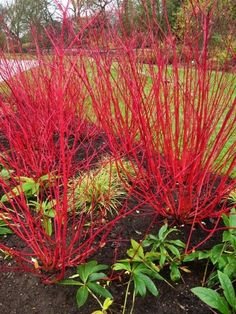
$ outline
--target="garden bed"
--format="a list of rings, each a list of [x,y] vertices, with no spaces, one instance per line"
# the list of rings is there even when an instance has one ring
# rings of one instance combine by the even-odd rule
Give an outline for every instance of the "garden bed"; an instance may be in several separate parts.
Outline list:
[[[45,314],[64,313],[71,314],[75,313],[90,314],[94,310],[98,309],[97,305],[91,297],[88,303],[83,307],[78,310],[75,299],[76,287],[53,285],[44,285],[35,277],[29,274],[19,273],[2,273],[0,280],[1,291],[0,298],[0,312],[3,314],[12,313],[20,314],[33,313]],[[200,286],[203,278],[206,265],[206,261],[190,263],[189,267],[190,273],[182,273],[182,279],[179,283],[174,283],[170,281],[173,287],[162,281],[157,281],[157,287],[160,295],[156,297],[148,295],[146,298],[138,297],[135,303],[135,308],[134,313],[164,314],[197,313],[202,314],[211,313],[210,309],[191,293],[190,288]],[[114,259],[114,249],[119,244],[119,256],[121,257],[129,246],[129,239],[133,238],[137,240],[144,235],[153,217],[144,220],[137,214],[121,221],[113,231],[106,247],[102,249],[99,253],[91,257],[101,263],[108,264]],[[124,282],[117,280],[111,283],[111,292],[114,298],[114,302],[112,306],[112,313],[121,313],[121,307],[124,300],[125,286]],[[215,244],[219,243],[220,236],[218,232],[207,243],[207,248],[211,248]],[[198,227],[192,238],[193,242],[199,243],[199,238],[205,234]],[[187,237],[187,228],[180,228],[180,235],[177,237],[183,239]],[[159,228],[160,224],[154,224],[150,231],[155,234]],[[12,246],[11,235],[7,241]],[[121,236],[124,240],[121,242],[117,241]],[[166,272],[166,278],[168,281],[168,272]],[[69,274],[74,273],[70,269]],[[8,264],[13,262],[9,259]]]

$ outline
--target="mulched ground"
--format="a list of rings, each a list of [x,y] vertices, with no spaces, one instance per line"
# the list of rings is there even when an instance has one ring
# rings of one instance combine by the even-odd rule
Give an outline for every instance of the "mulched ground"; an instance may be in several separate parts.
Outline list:
[[[92,298],[81,310],[77,308],[75,299],[76,287],[69,286],[47,285],[42,284],[39,279],[29,274],[19,273],[2,273],[0,279],[0,314],[27,314],[31,313],[46,314],[90,314],[99,308]],[[172,283],[173,288],[164,282],[158,280],[157,285],[159,292],[159,297],[154,297],[150,295],[144,298],[137,297],[134,313],[139,314],[147,313],[152,314],[169,314],[196,313],[201,314],[212,313],[212,311],[190,292],[190,288],[201,285],[205,268],[205,262],[199,263],[200,262],[189,265],[190,273],[184,273],[181,282],[177,283]],[[136,214],[131,217],[126,218],[117,225],[112,232],[108,244],[91,259],[96,259],[98,262],[108,264],[113,262],[115,246],[119,245],[119,254],[118,258],[125,255],[126,249],[130,246],[129,239],[133,238],[137,240],[142,238],[147,229],[154,218],[150,216],[145,219],[138,214]],[[110,288],[114,299],[111,313],[121,313],[124,299],[125,287],[121,282],[117,281],[112,283]],[[200,228],[196,228],[192,240],[193,243],[198,243],[205,234]],[[207,247],[211,247],[220,241],[220,235],[217,234],[207,242]],[[181,227],[179,237],[183,239],[187,237],[188,227],[182,228]],[[160,226],[160,223],[154,223],[150,231],[154,234],[157,233]],[[117,238],[127,239],[127,241],[117,242]],[[7,241],[11,241],[11,236],[9,236]],[[129,305],[132,305],[130,299]],[[166,275],[168,280],[168,272]]]

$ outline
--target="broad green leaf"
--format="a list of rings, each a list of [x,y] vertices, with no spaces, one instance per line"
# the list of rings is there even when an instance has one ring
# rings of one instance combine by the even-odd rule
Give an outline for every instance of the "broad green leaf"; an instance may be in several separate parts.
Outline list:
[[[143,279],[143,281],[145,284],[149,292],[155,296],[159,295],[158,294],[158,291],[153,281],[146,275],[140,274],[139,276],[142,281]]]
[[[210,257],[213,264],[216,264],[219,259],[221,256],[223,252],[224,244],[219,244],[215,245],[211,250],[210,253]]]
[[[230,277],[234,274],[236,273],[236,258],[233,256],[229,257],[227,259],[227,264],[224,268],[223,272]]]
[[[136,295],[140,294],[141,296],[145,296],[146,294],[146,287],[145,282],[141,279],[140,274],[136,274],[136,272],[133,276],[134,282],[134,287],[135,293]]]
[[[101,273],[93,273],[90,275],[88,280],[91,281],[97,281],[103,279],[107,277],[105,273],[99,272]]]
[[[94,267],[98,264],[97,263],[96,261],[91,261],[85,264],[82,264],[77,267],[77,272],[78,272],[80,276],[82,281],[85,282],[87,281],[88,277],[93,271],[92,272],[93,268]]]
[[[220,271],[217,272],[220,283],[222,288],[223,288],[223,292],[226,299],[231,306],[235,309],[236,309],[236,297],[235,293],[234,288],[231,281],[227,275]]]
[[[106,310],[113,304],[113,300],[109,298],[106,298],[103,304],[103,310]]]
[[[86,286],[84,286],[80,287],[77,291],[76,295],[76,299],[78,307],[82,307],[84,305],[88,298],[88,290]]]
[[[211,253],[211,251],[200,251],[199,254],[199,260],[206,259],[210,257]]]
[[[181,278],[181,274],[179,270],[178,265],[174,263],[173,262],[170,266],[170,271],[171,269],[170,276],[172,281],[177,281]]]
[[[95,294],[102,296],[105,298],[111,298],[111,299],[113,298],[110,292],[106,289],[100,285],[96,283],[90,282],[87,283],[88,288],[92,290]]]
[[[128,249],[127,251],[127,255],[133,260],[131,261],[137,261],[141,262],[142,260],[143,259],[139,256],[139,252],[137,250],[130,248],[132,249]]]
[[[93,272],[99,272],[99,271],[108,269],[108,265],[103,264],[99,264],[93,267]]]
[[[222,238],[223,242],[226,242],[231,240],[232,233],[228,230],[226,231],[224,231],[223,234]]]
[[[129,263],[128,262],[125,262],[121,263],[115,263],[113,266],[113,268],[115,271],[124,270],[131,272],[131,268]]]
[[[211,307],[218,310],[223,314],[231,314],[231,312],[224,298],[221,297],[220,294],[213,290],[208,288],[202,287],[195,287],[197,288],[192,288],[191,291],[197,296],[205,303]]]

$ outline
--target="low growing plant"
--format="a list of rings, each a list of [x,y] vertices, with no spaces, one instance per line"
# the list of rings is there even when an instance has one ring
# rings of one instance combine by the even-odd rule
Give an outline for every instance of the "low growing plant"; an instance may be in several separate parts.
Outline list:
[[[36,179],[34,178],[21,176],[11,178],[19,184],[16,186],[8,192],[1,197],[1,202],[8,202],[9,200],[19,196],[23,194],[26,198],[26,199],[35,198],[39,198],[40,191],[41,191],[45,190],[48,186],[48,185],[52,183],[52,180],[54,180],[58,177],[52,174],[46,174]]]
[[[127,195],[127,193],[121,180],[127,181],[128,179],[126,174],[127,172],[132,173],[131,167],[128,161],[123,160],[122,163],[125,171],[120,168],[117,171],[117,163],[109,158],[103,158],[99,163],[98,167],[83,173],[70,183],[68,194],[71,199],[71,208],[73,206],[77,212],[84,212],[88,213],[92,211],[96,211],[104,217],[107,216],[108,212],[115,214],[120,203],[121,199]]]
[[[3,220],[0,219],[0,236],[7,235],[7,234],[11,234],[13,233],[11,229],[9,228],[7,223]]]
[[[209,288],[201,287],[196,287],[191,289],[192,292],[201,299],[201,300],[212,308],[217,309],[220,313],[225,314],[235,314],[236,312],[236,295],[234,287],[229,277],[224,273],[218,270],[217,275],[219,279],[220,285],[220,286],[223,291],[223,296],[218,292],[215,290]]]
[[[214,267],[207,281],[207,285],[211,287],[218,282],[217,271],[221,271],[231,279],[236,278],[236,208],[232,208],[229,215],[223,214],[222,217],[226,229],[223,233],[221,243],[214,245],[210,250],[198,251],[192,253],[186,256],[183,261],[186,262],[195,260],[199,260],[208,259],[212,263]],[[207,268],[205,272],[207,272]]]
[[[29,204],[30,208],[34,211],[39,214],[39,218],[41,219],[43,227],[48,235],[51,236],[53,231],[53,226],[52,219],[55,218],[56,213],[55,209],[56,201],[54,198],[53,200],[37,201],[30,201]]]
[[[185,271],[187,271],[186,267],[181,266],[185,247],[185,244],[181,240],[177,239],[170,239],[168,238],[170,234],[178,232],[177,228],[169,228],[167,224],[164,224],[160,229],[157,236],[151,234],[147,236],[145,240],[141,243],[143,247],[151,247],[151,251],[147,253],[153,260],[160,270],[165,266],[169,266],[170,272],[170,277],[172,281],[177,281],[181,278],[181,274],[179,268]]]
[[[108,281],[107,276],[102,270],[107,270],[108,266],[103,264],[99,264],[95,261],[91,261],[84,264],[79,265],[77,268],[77,273],[70,277],[59,282],[60,285],[68,285],[79,286],[76,294],[76,298],[77,304],[79,308],[83,306],[86,302],[90,294],[94,298],[101,308],[101,313],[105,313],[106,309],[111,305],[112,294],[99,282],[101,281],[105,282],[105,287]],[[102,296],[106,299],[103,305],[99,298]]]

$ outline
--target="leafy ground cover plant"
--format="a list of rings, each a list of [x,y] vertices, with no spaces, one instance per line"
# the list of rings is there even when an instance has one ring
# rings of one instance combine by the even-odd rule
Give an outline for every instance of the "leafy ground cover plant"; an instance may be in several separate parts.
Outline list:
[[[77,274],[70,277],[59,282],[59,284],[64,285],[72,285],[79,286],[76,294],[76,298],[77,304],[79,308],[85,304],[87,300],[90,294],[98,303],[102,310],[106,311],[106,310],[111,304],[110,300],[112,299],[112,295],[100,282],[108,279],[105,273],[101,271],[108,269],[108,265],[99,264],[95,261],[91,261],[87,263],[79,265],[77,268]],[[98,297],[102,297],[106,298],[106,299],[103,305]],[[77,278],[77,280],[74,279]]]
[[[8,224],[4,222],[5,221],[0,219],[0,236],[6,235],[8,234],[12,234],[12,230],[8,227]]]
[[[179,268],[185,270],[183,271],[188,271],[188,269],[181,265],[183,257],[185,247],[185,243],[178,239],[168,239],[168,236],[172,233],[179,231],[175,228],[168,228],[168,224],[164,224],[160,229],[157,236],[151,234],[147,236],[145,240],[142,243],[143,248],[150,247],[151,249],[147,254],[153,261],[158,268],[159,266],[159,272],[164,266],[169,266],[170,272],[170,277],[172,281],[177,281],[181,278],[181,274]]]
[[[234,287],[229,277],[224,273],[218,270],[217,274],[220,282],[220,286],[223,291],[223,296],[218,292],[215,290],[209,288],[201,287],[192,288],[191,291],[196,295],[204,302],[212,308],[217,309],[220,313],[225,314],[232,314],[236,312],[236,302],[235,304],[236,296],[234,288]]]
[[[130,285],[133,284],[132,304],[131,306],[130,313],[133,313],[135,304],[135,299],[137,295],[144,297],[146,296],[148,292],[155,296],[159,294],[156,286],[152,279],[164,280],[164,279],[150,262],[144,254],[142,246],[134,240],[131,240],[132,247],[127,251],[128,258],[123,260],[119,261],[112,266],[115,271],[124,271],[129,278],[126,289],[124,302],[123,309],[122,313],[126,313],[128,297],[131,289]]]
[[[210,249],[211,250],[196,251],[186,256],[183,261],[185,262],[195,260],[195,259],[200,260],[208,259],[213,266],[213,270],[212,270],[208,279],[204,278],[202,283],[206,282],[209,287],[213,286],[219,282],[217,271],[221,272],[228,276],[231,280],[235,280],[236,266],[236,211],[233,207],[229,216],[225,215],[221,215],[226,229],[223,233],[222,238],[222,243],[217,244]],[[207,263],[205,274],[207,271],[209,264]]]

